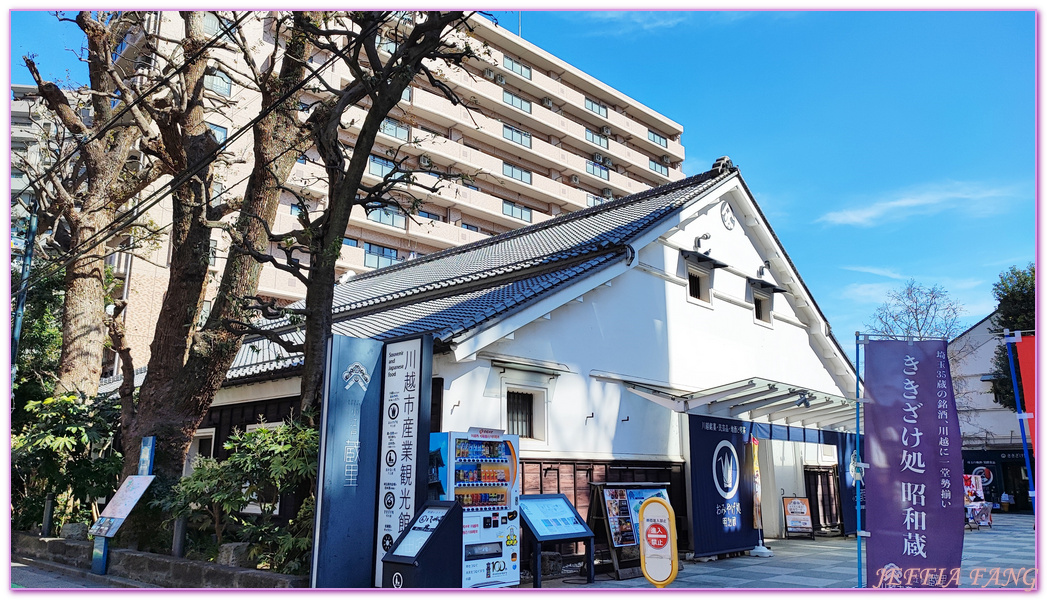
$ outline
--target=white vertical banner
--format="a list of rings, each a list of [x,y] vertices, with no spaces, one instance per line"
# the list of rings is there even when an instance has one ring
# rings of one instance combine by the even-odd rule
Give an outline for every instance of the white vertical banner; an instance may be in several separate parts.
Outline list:
[[[422,381],[422,339],[415,339],[387,344],[384,365],[384,382],[382,406],[382,427],[379,442],[379,467],[375,578],[375,586],[382,587],[382,558],[413,518],[420,503],[426,499],[416,497],[417,463],[420,418]]]

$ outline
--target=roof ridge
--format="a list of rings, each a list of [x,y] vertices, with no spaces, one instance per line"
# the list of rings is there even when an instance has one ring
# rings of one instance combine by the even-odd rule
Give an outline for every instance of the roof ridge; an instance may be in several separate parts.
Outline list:
[[[623,197],[619,199],[599,204],[576,211],[562,214],[542,222],[524,227],[510,230],[501,234],[468,244],[452,247],[405,262],[354,276],[351,281],[360,281],[430,263],[442,259],[496,244],[505,240],[553,227],[600,212],[642,201],[655,195],[670,193],[678,189],[703,182],[720,174],[718,171],[711,170],[699,174]]]

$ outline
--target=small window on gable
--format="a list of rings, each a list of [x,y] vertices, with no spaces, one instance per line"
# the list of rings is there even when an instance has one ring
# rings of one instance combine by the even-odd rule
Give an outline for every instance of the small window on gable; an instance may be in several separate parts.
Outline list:
[[[711,302],[711,274],[710,270],[697,267],[688,267],[688,293],[691,298],[705,302]]]
[[[772,297],[770,296],[754,290],[753,295],[754,315],[757,320],[769,323],[771,322],[771,318],[770,314],[771,310],[771,303]]]

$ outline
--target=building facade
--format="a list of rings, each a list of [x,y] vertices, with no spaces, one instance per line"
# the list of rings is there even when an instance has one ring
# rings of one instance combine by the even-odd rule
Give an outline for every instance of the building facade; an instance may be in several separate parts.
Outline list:
[[[748,435],[758,436],[763,492],[761,503],[767,537],[781,535],[781,497],[810,495],[828,529],[853,530],[853,481],[847,469],[855,423],[855,373],[802,280],[761,213],[737,170],[724,160],[707,173],[529,227],[354,278],[337,287],[334,334],[385,340],[426,333],[434,336],[432,430],[461,432],[477,426],[519,434],[524,493],[564,493],[585,516],[592,502],[588,483],[647,481],[666,483],[679,522],[681,547],[716,555],[720,549],[703,546],[726,514],[697,499],[714,485],[707,478],[717,476],[699,445],[728,428],[743,439],[734,446],[740,458],[752,451]],[[251,338],[246,341],[197,436],[196,446],[218,448],[230,430],[261,414],[270,422],[286,417],[298,396],[301,355],[288,355],[269,341]],[[723,535],[751,527],[752,495],[738,504],[749,507]],[[294,324],[275,321],[273,330],[294,337]]]
[[[684,178],[681,168],[684,155],[679,124],[477,15],[470,20],[472,44],[486,47],[481,59],[471,59],[461,68],[437,64],[433,69],[466,103],[454,105],[422,78],[416,79],[383,125],[363,183],[374,184],[391,169],[391,158],[408,157],[404,167],[455,178],[442,182],[436,192],[405,184],[392,196],[408,207],[414,197],[422,202],[414,215],[393,209],[353,210],[336,270],[343,279],[508,231]],[[154,250],[138,250],[144,261],[117,255],[118,275],[128,280],[129,298],[126,320],[136,366],[148,361],[149,344],[168,276],[169,247],[163,242]],[[221,68],[243,68],[243,59],[231,48],[213,49],[217,71],[204,81],[210,95],[216,96],[206,120],[220,142],[243,126],[260,110],[259,94],[240,85]],[[307,210],[322,210],[327,200],[324,170],[314,149],[298,159],[287,185],[308,199]],[[171,40],[184,36],[184,25],[177,13],[151,12],[141,32],[129,36],[122,50],[125,62],[149,69],[141,54],[146,32]],[[293,276],[267,265],[261,276],[258,294],[284,305],[305,297],[305,286]],[[212,196],[242,194],[251,165],[243,163],[226,166],[216,173]],[[309,61],[329,84],[337,86],[351,77],[345,64],[318,52]],[[273,31],[273,14],[261,11],[239,24],[248,39],[263,39]],[[296,199],[288,192],[282,199],[273,232],[289,231],[298,228]],[[382,34],[381,52],[395,49],[396,30],[410,27],[415,13],[401,13]],[[222,272],[230,240],[215,231],[210,262],[216,280]],[[350,142],[358,134],[365,108],[351,107],[343,119],[342,137]],[[312,85],[299,104],[303,120],[323,94],[321,86]],[[232,157],[250,159],[250,136],[243,136],[227,149]],[[216,36],[229,21],[210,12],[205,16],[208,31]],[[170,219],[169,197],[149,215],[158,224]],[[106,372],[117,374],[115,356]],[[263,43],[258,51],[261,60],[268,51]],[[213,295],[218,287],[215,279],[208,292]],[[210,306],[210,297],[203,306],[204,318]]]
[[[993,389],[994,353],[1003,342],[1002,335],[993,325],[994,312],[949,342],[950,365],[959,411],[966,474],[981,474],[987,501],[993,502],[999,510],[1002,495],[1006,493],[1014,499],[1009,503],[1015,510],[1028,510],[1032,508],[1029,495],[1029,479],[1026,466],[1019,421],[1015,411],[995,402]]]

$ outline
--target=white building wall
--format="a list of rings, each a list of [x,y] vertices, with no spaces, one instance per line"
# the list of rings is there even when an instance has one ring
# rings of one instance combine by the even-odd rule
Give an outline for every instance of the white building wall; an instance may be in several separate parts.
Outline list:
[[[1002,342],[1000,335],[992,332],[991,318],[987,318],[949,343],[950,364],[960,420],[960,425],[965,448],[981,448],[996,445],[1021,445],[1021,434],[1015,412],[994,402],[991,381],[981,381],[982,376],[991,374],[993,367],[992,361],[995,350]]]
[[[717,198],[685,211],[683,229],[647,245],[639,253],[639,265],[583,295],[580,302],[569,302],[488,347],[473,360],[455,364],[450,355],[436,356],[435,373],[445,380],[443,427],[451,431],[474,426],[505,428],[505,389],[515,372],[494,373],[483,352],[529,360],[562,363],[570,371],[556,376],[535,374],[526,384],[538,390],[553,383],[545,400],[544,441],[522,443],[525,458],[546,455],[560,458],[685,460],[686,454],[681,432],[685,424],[684,416],[633,394],[615,379],[643,380],[684,391],[706,389],[752,377],[772,379],[836,395],[846,395],[846,390],[837,385],[785,294],[775,294],[772,324],[756,323],[745,276],[757,277],[757,267],[766,259],[756,249],[747,227],[724,228]],[[712,231],[713,256],[731,267],[715,270],[712,302],[705,306],[689,300],[685,272],[680,276],[679,247],[692,248],[694,237]],[[772,282],[769,270],[762,279]]]

